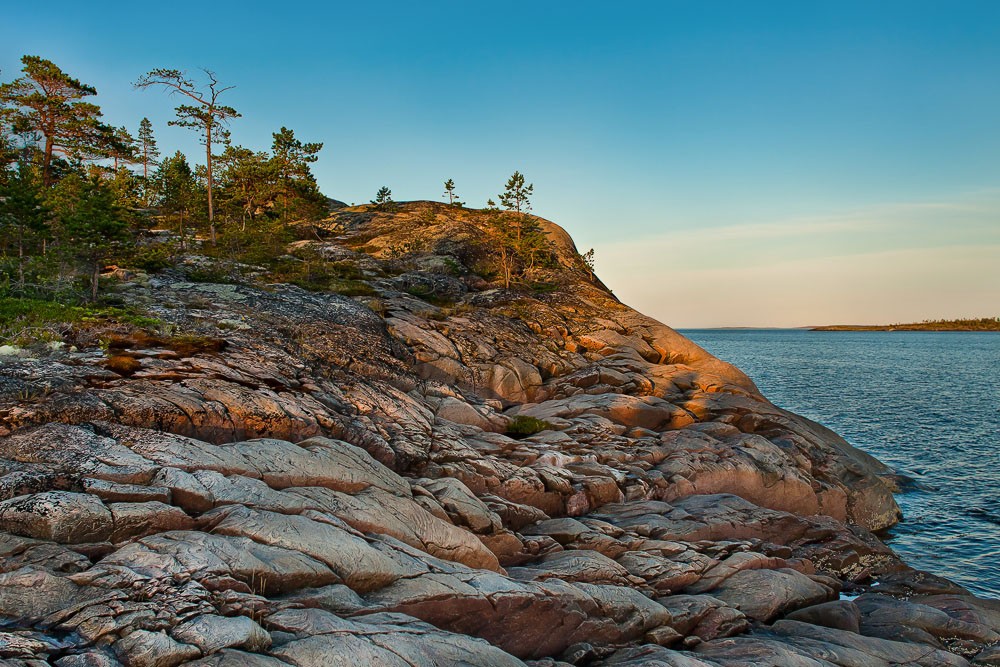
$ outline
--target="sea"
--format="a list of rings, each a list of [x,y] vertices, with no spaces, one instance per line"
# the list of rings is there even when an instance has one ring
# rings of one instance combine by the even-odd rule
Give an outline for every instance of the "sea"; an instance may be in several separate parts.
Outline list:
[[[942,575],[984,597],[1000,599],[1000,332],[813,331],[797,329],[725,329],[680,331],[715,356],[732,363],[749,375],[773,403],[826,425],[855,446],[871,454],[913,480],[896,497],[905,519],[881,537],[911,566]]]

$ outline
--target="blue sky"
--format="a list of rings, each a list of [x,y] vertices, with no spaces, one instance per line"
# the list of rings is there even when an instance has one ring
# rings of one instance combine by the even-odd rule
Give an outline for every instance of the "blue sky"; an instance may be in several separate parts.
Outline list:
[[[130,82],[150,67],[213,68],[222,81],[236,85],[227,100],[245,115],[232,125],[234,142],[266,149],[272,132],[285,124],[306,140],[326,142],[315,172],[325,193],[348,202],[368,201],[383,184],[399,199],[437,199],[448,177],[469,205],[481,206],[516,168],[535,184],[534,211],[567,227],[582,249],[596,247],[598,272],[624,301],[674,326],[795,325],[841,322],[867,323],[1000,313],[1000,2],[815,2],[565,2],[324,4],[225,2],[141,6],[137,3],[22,3],[4,10],[0,78],[14,78],[22,53],[41,54],[96,88],[108,121],[135,127],[143,115],[153,119],[162,148],[197,154],[194,136],[166,125],[174,104],[161,92],[131,90]]]

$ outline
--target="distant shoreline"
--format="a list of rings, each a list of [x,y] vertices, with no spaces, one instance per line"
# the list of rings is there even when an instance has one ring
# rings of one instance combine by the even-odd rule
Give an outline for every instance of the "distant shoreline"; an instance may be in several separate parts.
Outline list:
[[[886,331],[961,332],[1000,332],[1000,318],[983,318],[974,320],[934,321],[915,323],[880,325],[852,325],[848,324],[793,327],[743,327],[739,326],[719,327],[689,327],[677,328],[679,332],[690,331],[832,331]]]
[[[807,327],[809,331],[916,331],[939,332],[1000,332],[1000,318],[980,318],[982,319],[948,321],[944,320],[915,323],[883,325],[834,325]]]

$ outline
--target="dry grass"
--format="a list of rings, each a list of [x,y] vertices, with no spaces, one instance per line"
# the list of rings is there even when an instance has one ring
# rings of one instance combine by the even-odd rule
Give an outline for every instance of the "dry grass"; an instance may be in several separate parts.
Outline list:
[[[131,356],[121,354],[117,354],[110,357],[104,362],[104,366],[108,369],[122,376],[127,377],[132,375],[141,369],[141,363],[135,358]]]

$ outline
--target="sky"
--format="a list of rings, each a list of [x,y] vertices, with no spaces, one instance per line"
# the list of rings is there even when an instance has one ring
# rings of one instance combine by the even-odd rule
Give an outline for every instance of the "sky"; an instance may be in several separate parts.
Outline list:
[[[843,323],[872,324],[1000,314],[1000,1],[836,1],[483,2],[259,3],[255,2],[89,3],[55,1],[11,4],[0,14],[0,81],[16,77],[22,54],[41,55],[96,89],[107,121],[135,129],[143,115],[152,119],[162,150],[200,154],[194,134],[166,126],[176,100],[157,90],[135,91],[131,82],[151,68],[212,69],[223,83],[236,86],[222,98],[244,114],[232,123],[233,142],[257,149],[269,149],[272,132],[286,125],[302,139],[326,144],[314,169],[323,193],[349,203],[367,202],[385,184],[397,200],[441,199],[443,181],[452,177],[463,200],[477,208],[501,191],[508,175],[519,169],[535,187],[534,212],[567,228],[582,251],[594,247],[598,273],[621,300],[674,327],[791,326]]]

